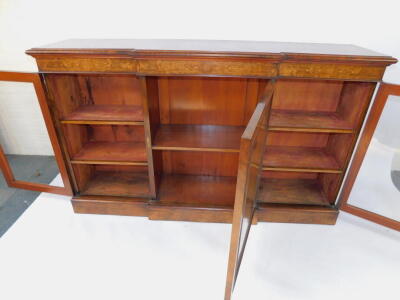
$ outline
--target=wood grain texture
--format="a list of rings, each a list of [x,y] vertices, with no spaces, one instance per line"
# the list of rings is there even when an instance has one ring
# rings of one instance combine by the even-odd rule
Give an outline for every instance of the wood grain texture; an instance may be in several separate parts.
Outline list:
[[[151,128],[152,116],[150,115],[149,104],[151,105],[153,101],[157,101],[158,94],[153,91],[156,82],[153,78],[148,80],[144,77],[140,77],[138,80],[139,86],[138,86],[140,93],[141,104],[143,108],[144,116],[144,136],[146,152],[148,166],[147,173],[148,171],[149,189],[149,196],[155,198],[156,196],[156,188],[157,182],[156,173],[154,169],[153,155],[152,148],[152,137]],[[156,99],[150,100],[152,98]]]
[[[170,205],[168,206],[163,206],[149,205],[149,212],[148,216],[150,220],[158,220],[179,221],[196,222],[219,223],[232,223],[233,208],[213,208],[191,207],[187,207],[179,205],[177,206]]]
[[[272,110],[271,113],[270,130],[304,131],[305,132],[339,132],[348,133],[353,131],[353,127],[351,123],[335,112],[331,113],[314,112],[281,110]]]
[[[337,61],[350,60],[354,62],[363,62],[387,64],[397,62],[394,58],[382,54],[374,51],[353,45],[345,44],[305,43],[262,41],[205,40],[179,39],[76,39],[71,39],[32,49],[27,51],[28,54],[36,56],[39,54],[92,54],[106,54],[114,57],[122,54],[131,55],[137,54],[140,57],[157,56],[168,56],[185,57],[189,56],[208,57],[219,57],[223,56],[257,58],[262,57],[271,59],[275,59],[285,57],[290,60],[296,60],[311,61],[315,60],[322,61],[332,61],[333,59]]]
[[[340,170],[340,167],[334,156],[331,155],[322,148],[314,147],[292,147],[270,146],[266,148],[264,156],[263,166],[267,167],[286,168],[320,169],[324,169],[327,171],[336,171]]]
[[[186,75],[264,77],[291,77],[353,79],[358,80],[372,80],[377,81],[381,79],[386,66],[398,62],[394,58],[359,47],[351,45],[319,44],[272,42],[184,40],[72,40],[40,48],[29,49],[26,53],[35,57],[40,71],[45,72],[119,72],[132,73],[140,75]]]
[[[101,121],[106,122],[110,121],[123,122],[131,122],[135,124],[135,122],[143,122],[144,119],[143,114],[142,106],[111,105],[87,105],[79,107],[74,111],[67,115],[63,118],[64,123],[79,123],[79,121],[88,121],[89,124],[91,120],[92,121]]]
[[[343,81],[323,80],[310,80],[288,79],[281,79],[277,81],[272,104],[272,109],[277,110],[303,111],[314,112],[336,112],[340,98],[343,86]]]
[[[161,124],[223,125],[238,126],[246,126],[258,100],[258,86],[263,80],[248,79],[242,78],[207,78],[185,77],[169,77],[159,79],[160,101],[160,120]]]
[[[268,134],[266,151],[263,165],[265,170],[272,170],[275,168],[280,170],[297,171],[307,172],[342,173],[346,164],[346,159],[351,147],[351,143],[354,137],[352,134],[334,133],[314,133],[292,132],[285,132],[273,131]]]
[[[267,137],[267,146],[274,146],[297,147],[317,147],[322,148],[326,146],[328,142],[329,138],[331,134],[329,133],[321,133],[303,132],[269,131]]]
[[[260,100],[241,138],[238,170],[232,226],[225,292],[225,300],[230,300],[232,295],[244,252],[251,225],[256,222],[254,217],[263,156],[265,149],[269,116],[275,85],[275,81],[270,81],[263,89]]]
[[[146,152],[144,143],[124,142],[90,142],[85,144],[81,150],[72,158],[75,161],[84,161],[90,160],[120,162],[147,162]]]
[[[137,197],[149,197],[149,182],[147,173],[125,172],[96,170],[83,188],[80,193],[82,195],[99,195],[114,196]]]
[[[238,126],[227,126],[205,125],[161,125],[157,131],[152,149],[163,150],[180,150],[203,151],[230,152],[239,152],[240,142],[240,138],[244,130],[244,127]]]
[[[72,199],[72,205],[75,213],[92,214],[122,215],[129,216],[146,216],[151,220],[163,220],[180,221],[203,222],[228,223],[232,223],[233,208],[212,208],[202,209],[178,206],[178,207],[149,205],[149,200],[142,198],[129,198],[117,197],[95,196],[77,196]],[[337,209],[326,207],[321,207],[294,205],[270,204],[260,203],[256,211],[256,215],[257,221],[262,222],[296,223],[334,225],[338,215]]]
[[[143,161],[143,154],[140,147],[144,150],[144,131],[142,126],[108,125],[73,125],[69,124],[63,126],[62,130],[66,140],[68,154],[70,159],[85,160],[112,160],[117,161],[119,156],[127,158],[131,155],[133,156],[128,161],[135,157]],[[127,153],[120,153],[127,150],[131,151]],[[112,151],[116,151],[113,155]]]
[[[276,65],[267,61],[262,62],[252,61],[254,60],[246,61],[218,60],[191,60],[157,59],[140,59],[138,62],[138,73],[145,75],[209,75],[232,76],[244,76],[274,77],[278,74]]]
[[[290,205],[278,204],[258,203],[256,214],[259,222],[267,222],[290,223],[316,224],[331,225],[335,225],[339,213],[337,208],[306,205]]]
[[[279,179],[265,178],[261,180],[259,193],[257,197],[257,203],[269,203],[292,204],[315,205],[327,206],[329,203],[322,191],[322,190],[318,181],[313,179]]]
[[[90,214],[109,214],[113,215],[136,216],[148,216],[148,199],[143,198],[121,197],[90,196],[74,196],[71,201],[75,213]]]
[[[210,176],[173,175],[164,175],[161,181],[158,200],[154,205],[177,205],[199,207],[232,207],[234,201],[236,181],[236,177]]]
[[[237,174],[239,153],[229,152],[199,151],[170,151],[162,150],[164,151],[155,150],[154,152],[160,155],[162,167],[158,170],[166,174],[202,175],[209,176],[232,176],[236,178]]]
[[[92,214],[124,215],[127,216],[147,216],[151,220],[189,221],[196,222],[232,223],[232,219],[233,209],[227,209],[218,208],[205,210],[201,210],[184,207],[159,207],[148,204],[148,200],[141,198],[101,197],[79,196],[72,199],[73,208],[75,213]],[[257,220],[260,222],[318,224],[331,225],[335,225],[338,213],[335,208],[292,205],[266,204],[259,204],[256,212]]]
[[[382,79],[386,67],[379,66],[335,64],[333,63],[326,64],[320,63],[309,63],[287,62],[279,64],[279,75],[282,77],[317,78],[352,80],[367,81],[378,81]]]
[[[53,56],[46,56],[42,57],[37,57],[36,60],[40,72],[102,72],[121,73],[119,72],[134,73],[137,71],[137,61],[128,56],[129,57],[120,57],[110,58],[106,56],[104,57],[75,57]]]
[[[232,222],[233,204],[234,201],[236,177],[211,176],[175,175],[163,175],[160,184],[157,201],[151,201],[149,208],[149,219],[156,220],[194,221],[201,222],[209,222],[228,223]]]

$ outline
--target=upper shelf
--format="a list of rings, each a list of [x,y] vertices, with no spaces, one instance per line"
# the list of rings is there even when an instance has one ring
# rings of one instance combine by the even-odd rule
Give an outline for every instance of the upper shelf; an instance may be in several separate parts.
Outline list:
[[[325,132],[348,133],[352,133],[353,131],[352,124],[346,120],[342,119],[337,113],[314,112],[281,110],[272,110],[271,113],[269,125],[269,130],[280,131],[293,131],[316,132]]]
[[[110,124],[133,125],[142,125],[144,119],[142,107],[138,106],[128,105],[86,105],[78,107],[79,108],[65,117],[61,122],[69,124]]]
[[[157,131],[152,148],[156,150],[208,151],[225,152],[239,152],[241,135],[242,135],[245,128],[241,126],[228,126],[206,125],[161,125]]]

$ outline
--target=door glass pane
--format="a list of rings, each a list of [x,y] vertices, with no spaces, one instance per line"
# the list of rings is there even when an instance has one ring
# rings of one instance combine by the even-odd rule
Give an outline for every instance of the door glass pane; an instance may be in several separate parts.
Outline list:
[[[25,181],[35,183],[49,184],[59,173],[59,171],[37,98],[34,87],[32,83],[0,81],[0,143],[5,153],[16,180]],[[63,187],[62,179],[58,179],[51,185]],[[0,184],[4,185],[4,181]]]
[[[390,96],[387,101],[381,116],[355,183],[348,202],[350,204],[395,220],[400,221],[400,123],[400,96]]]

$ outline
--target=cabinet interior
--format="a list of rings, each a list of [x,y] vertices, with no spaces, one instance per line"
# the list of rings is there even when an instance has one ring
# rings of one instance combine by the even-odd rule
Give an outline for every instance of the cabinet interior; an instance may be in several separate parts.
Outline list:
[[[226,206],[233,207],[235,194],[240,144],[240,139],[260,97],[263,87],[267,84],[267,80],[237,78],[168,77],[160,77],[156,78],[158,89],[158,97],[150,98],[149,110],[153,137],[152,147],[158,192],[158,199],[161,204],[174,204],[178,202],[185,205],[214,206]]]
[[[295,79],[283,79],[277,81],[271,109],[269,125],[258,199],[259,203],[314,205],[325,206],[334,205],[345,172],[359,131],[375,87],[375,83],[346,81]]]
[[[56,104],[58,116],[61,120],[66,122],[93,121],[103,121],[132,122],[144,120],[142,101],[140,93],[140,82],[134,75],[130,75],[78,74],[65,75],[57,74],[46,74],[47,82],[50,82],[50,89],[54,99],[58,99]]]
[[[76,193],[84,195],[96,195],[149,197],[150,186],[153,181],[157,204],[163,205],[233,206],[235,195],[236,181],[241,137],[269,79],[206,77],[145,77],[145,89],[139,79],[132,75],[46,74],[46,81],[54,110],[59,121],[59,128],[64,140],[76,182]],[[363,82],[305,79],[279,79],[276,83],[271,107],[266,146],[263,162],[258,199],[259,203],[297,204],[329,206],[334,204],[348,161],[376,83]],[[146,132],[146,117],[150,128]],[[147,134],[151,144],[146,143]]]

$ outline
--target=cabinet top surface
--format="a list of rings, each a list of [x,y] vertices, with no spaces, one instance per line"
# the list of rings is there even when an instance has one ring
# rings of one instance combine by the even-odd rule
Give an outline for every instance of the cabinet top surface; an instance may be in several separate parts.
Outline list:
[[[373,58],[393,63],[397,61],[389,56],[357,46],[348,44],[297,43],[288,42],[246,41],[214,40],[145,39],[71,39],[35,48],[33,48],[27,51],[28,54],[48,54],[55,53],[86,54],[107,53],[122,54],[133,53],[146,55],[163,54],[186,55],[218,55],[235,56],[239,55],[278,58],[284,55],[289,56],[329,56]]]

